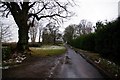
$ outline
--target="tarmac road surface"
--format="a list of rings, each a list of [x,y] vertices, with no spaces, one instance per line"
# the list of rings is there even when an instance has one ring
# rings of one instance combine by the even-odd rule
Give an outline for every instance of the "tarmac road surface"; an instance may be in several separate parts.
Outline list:
[[[103,78],[103,77],[95,67],[89,63],[82,57],[78,54],[72,49],[70,47],[66,46],[67,50],[68,50],[66,54],[65,60],[65,64],[64,62],[62,66],[61,65],[61,70],[59,70],[59,72],[57,76],[55,77],[62,78]]]

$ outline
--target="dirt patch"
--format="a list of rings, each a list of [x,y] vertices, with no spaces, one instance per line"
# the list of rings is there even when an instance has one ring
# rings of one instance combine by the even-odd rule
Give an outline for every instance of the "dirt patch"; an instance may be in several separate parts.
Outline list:
[[[44,78],[49,76],[50,75],[50,71],[54,65],[58,62],[58,60],[64,56],[64,54],[62,55],[54,56],[42,57],[34,56],[28,57],[25,61],[24,59],[23,63],[16,67],[4,70],[2,70],[2,77],[5,78]]]

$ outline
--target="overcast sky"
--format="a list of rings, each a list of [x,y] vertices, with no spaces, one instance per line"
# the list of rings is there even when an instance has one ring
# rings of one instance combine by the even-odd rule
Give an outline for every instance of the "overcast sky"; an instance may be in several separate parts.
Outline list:
[[[61,29],[61,31],[63,31],[65,27],[71,24],[79,24],[80,20],[85,19],[92,22],[94,26],[95,24],[98,20],[104,21],[106,20],[110,21],[116,19],[118,16],[118,1],[120,0],[76,0],[76,3],[80,6],[75,6],[73,9],[73,10],[76,14],[76,16],[72,17],[71,20],[70,20],[66,22],[65,23]],[[13,37],[15,38],[12,40],[17,42],[18,41],[17,30],[19,29],[17,29],[15,24],[12,25],[14,26],[10,29],[12,29]],[[15,23],[14,22],[10,16],[10,19],[6,19],[2,20],[4,19],[1,20],[7,24],[9,22]]]
[[[72,18],[67,24],[66,22],[66,26],[68,23],[73,23],[73,21],[76,25],[77,24],[79,23],[81,19],[87,19],[89,21],[93,22],[94,26],[95,24],[95,22],[99,20],[104,21],[106,20],[110,21],[116,18],[117,18],[118,14],[118,1],[120,0],[75,0],[78,2],[76,3],[80,5],[78,7],[77,5],[74,9],[76,10],[74,10],[77,16]]]

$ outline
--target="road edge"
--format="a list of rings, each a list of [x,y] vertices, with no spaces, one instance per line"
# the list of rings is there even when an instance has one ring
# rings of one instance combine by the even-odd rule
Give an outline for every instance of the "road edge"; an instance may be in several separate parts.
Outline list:
[[[104,71],[106,70],[104,70],[96,64],[91,60],[88,58],[86,57],[88,56],[86,56],[79,51],[74,49],[75,48],[69,45],[68,46],[73,49],[76,53],[83,57],[86,61],[95,67],[101,74],[103,76],[105,80],[119,80],[115,78],[114,78],[111,76],[106,72]]]

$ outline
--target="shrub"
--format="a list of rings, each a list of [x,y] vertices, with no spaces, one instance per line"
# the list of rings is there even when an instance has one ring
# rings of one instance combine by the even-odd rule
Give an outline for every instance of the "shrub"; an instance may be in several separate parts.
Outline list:
[[[97,32],[95,42],[96,46],[95,47],[96,49],[95,50],[100,53],[103,57],[107,58],[116,62],[119,63],[120,57],[120,20],[118,20],[111,22],[107,23],[105,28],[100,30],[100,31]]]
[[[2,59],[5,60],[10,58],[11,48],[6,46],[5,46],[3,47],[2,48]]]
[[[93,51],[94,51],[95,43],[95,33],[93,33],[89,34],[83,35],[77,38],[72,40],[71,43],[71,45],[76,47],[79,48],[86,50]]]
[[[31,43],[33,42],[29,43],[29,47],[39,47],[43,44],[41,43],[37,43],[39,42]]]

